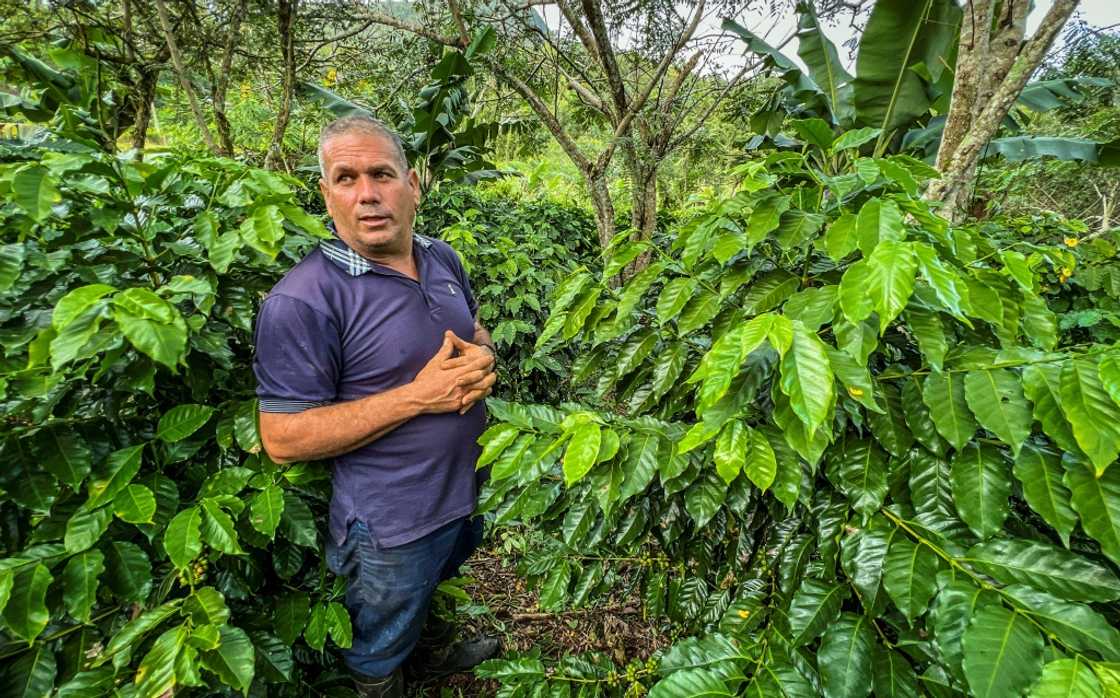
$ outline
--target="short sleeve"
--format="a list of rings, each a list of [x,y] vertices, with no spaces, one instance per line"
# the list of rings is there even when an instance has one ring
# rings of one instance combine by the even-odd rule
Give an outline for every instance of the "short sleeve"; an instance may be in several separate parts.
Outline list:
[[[337,385],[341,363],[341,349],[339,332],[330,318],[297,299],[282,295],[270,295],[263,303],[257,322],[255,337],[256,348],[253,367],[257,382],[257,392],[262,412],[295,413],[332,402],[337,397]]]

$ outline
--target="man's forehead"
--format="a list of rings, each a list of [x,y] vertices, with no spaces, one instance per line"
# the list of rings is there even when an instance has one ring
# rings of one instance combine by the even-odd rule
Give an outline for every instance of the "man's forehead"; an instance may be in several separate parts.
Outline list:
[[[379,164],[397,166],[397,153],[393,143],[386,137],[371,134],[357,133],[349,133],[331,137],[323,146],[324,159],[332,165],[369,166]]]

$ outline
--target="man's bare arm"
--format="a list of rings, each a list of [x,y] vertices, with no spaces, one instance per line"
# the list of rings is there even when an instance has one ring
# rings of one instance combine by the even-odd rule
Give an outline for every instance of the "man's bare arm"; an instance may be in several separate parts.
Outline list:
[[[449,368],[442,366],[455,350],[452,333],[448,332],[439,351],[409,384],[357,400],[314,408],[293,414],[260,412],[260,426],[262,442],[271,459],[279,463],[328,458],[355,450],[383,436],[410,419],[425,413],[441,413],[458,411],[470,387],[460,385],[459,378],[477,367],[473,364]]]
[[[272,460],[279,463],[330,458],[355,450],[377,439],[421,413],[421,404],[408,390],[409,386],[402,387],[356,400],[313,408],[295,414],[260,412],[260,428],[263,445]]]

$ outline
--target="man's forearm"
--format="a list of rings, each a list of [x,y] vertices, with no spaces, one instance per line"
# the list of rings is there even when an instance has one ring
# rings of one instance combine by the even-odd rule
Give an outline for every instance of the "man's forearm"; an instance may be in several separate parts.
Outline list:
[[[422,406],[406,385],[395,389],[356,400],[313,408],[296,414],[260,412],[262,441],[270,457],[280,463],[329,458],[355,450],[379,438],[422,412]]]

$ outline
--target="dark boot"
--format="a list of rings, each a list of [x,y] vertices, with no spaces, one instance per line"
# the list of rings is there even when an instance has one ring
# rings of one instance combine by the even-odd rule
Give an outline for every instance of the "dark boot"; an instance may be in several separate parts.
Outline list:
[[[480,635],[468,640],[462,640],[442,649],[432,652],[425,668],[426,675],[430,677],[440,677],[455,673],[469,671],[479,664],[500,654],[502,648],[500,637],[488,635]]]
[[[404,698],[404,682],[401,670],[397,669],[387,677],[375,677],[353,674],[353,678],[356,692],[359,698]]]
[[[430,680],[442,678],[451,674],[469,671],[479,664],[500,654],[501,650],[501,640],[494,636],[481,635],[471,639],[460,641],[440,647],[418,647],[408,661],[407,669],[410,676],[418,680]]]

